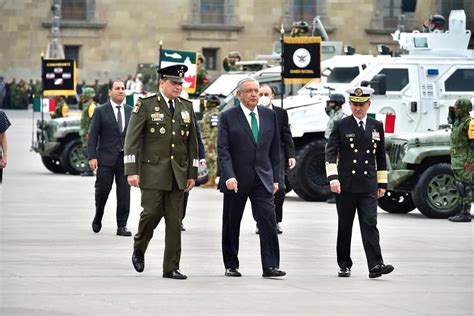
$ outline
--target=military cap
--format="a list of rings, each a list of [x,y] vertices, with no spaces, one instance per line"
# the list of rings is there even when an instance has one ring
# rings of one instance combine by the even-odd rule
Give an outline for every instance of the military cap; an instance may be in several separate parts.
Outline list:
[[[356,87],[346,90],[346,93],[350,94],[349,95],[349,100],[354,103],[365,103],[370,100],[371,95],[374,91],[374,89],[366,87]]]
[[[219,106],[220,105],[220,101],[218,97],[214,95],[213,95],[207,99],[206,104],[206,108]]]
[[[455,106],[456,106],[460,107],[463,111],[468,112],[472,111],[472,102],[470,100],[466,99],[458,99],[457,101],[456,99]]]
[[[82,89],[82,95],[85,97],[95,97],[96,95],[95,90],[91,87],[86,87]]]
[[[158,72],[161,76],[162,79],[168,79],[178,83],[184,83],[184,76],[187,71],[188,71],[188,67],[186,65],[182,64],[175,64],[170,66],[162,68],[159,69]]]

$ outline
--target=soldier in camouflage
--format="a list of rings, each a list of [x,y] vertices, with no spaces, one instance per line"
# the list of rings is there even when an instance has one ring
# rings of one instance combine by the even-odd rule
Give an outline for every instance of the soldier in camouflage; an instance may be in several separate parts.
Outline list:
[[[450,107],[448,122],[452,124],[451,141],[451,164],[454,175],[457,182],[457,189],[460,196],[460,212],[454,216],[448,218],[453,222],[471,222],[471,216],[470,211],[473,198],[472,188],[474,184],[473,168],[474,162],[474,119],[470,117],[470,111],[472,111],[472,102],[467,99],[458,99],[455,103],[454,107]]]
[[[237,62],[241,61],[242,57],[238,51],[232,51],[224,58],[223,62],[223,66],[224,70],[228,72],[231,71],[241,71],[242,69],[241,65],[236,65],[236,61]]]
[[[203,115],[200,125],[201,132],[205,150],[206,161],[208,170],[208,182],[201,186],[204,188],[216,188],[217,164],[217,146],[216,148],[217,139],[219,116],[219,112],[218,107],[220,103],[219,99],[215,96],[212,96],[206,103],[206,109]]]
[[[95,104],[94,98],[96,94],[94,89],[90,87],[85,87],[82,92],[83,100],[83,109],[81,117],[81,123],[79,132],[81,139],[85,155],[87,156],[87,145],[89,129],[90,123],[96,107],[96,102]],[[81,172],[81,176],[92,176],[95,174],[89,169],[82,173]]]
[[[342,106],[345,102],[345,97],[341,94],[331,94],[329,100],[327,100],[327,104],[325,108],[326,113],[329,117],[329,121],[328,121],[324,136],[327,141],[333,129],[335,122],[339,121],[343,118],[347,116],[342,109]],[[335,194],[331,194],[331,195],[326,202],[332,204],[336,204],[336,198]]]
[[[293,23],[292,28],[290,34],[291,37],[300,37],[311,36],[307,33],[309,33],[309,24],[305,21],[298,21]]]
[[[57,97],[57,103],[56,108],[54,113],[52,113],[52,118],[56,118],[67,117],[69,114],[69,108],[65,100],[66,100],[66,97],[62,95],[62,96]]]

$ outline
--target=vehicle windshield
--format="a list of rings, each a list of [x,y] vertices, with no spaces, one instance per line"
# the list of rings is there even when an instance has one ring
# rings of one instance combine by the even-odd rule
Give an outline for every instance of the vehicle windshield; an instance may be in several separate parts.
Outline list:
[[[315,79],[311,81],[304,86],[304,89],[315,89],[320,88],[322,84],[331,83],[350,83],[353,79],[359,75],[359,69],[358,65],[353,67],[336,67],[332,68],[328,67],[323,70],[321,79]]]
[[[205,89],[202,93],[209,95],[215,95],[228,96],[236,87],[239,81],[250,76],[249,74],[241,73],[234,73],[232,74],[224,74],[220,76]]]

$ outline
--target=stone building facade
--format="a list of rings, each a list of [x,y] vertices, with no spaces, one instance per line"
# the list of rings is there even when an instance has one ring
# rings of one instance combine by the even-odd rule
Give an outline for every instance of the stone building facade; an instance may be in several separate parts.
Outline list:
[[[306,20],[311,24],[312,17],[319,14],[327,29],[331,41],[341,41],[355,48],[357,52],[376,54],[376,44],[388,44],[395,50],[390,34],[397,28],[402,0],[291,0],[287,1],[241,0],[81,0],[62,0],[62,15],[60,31],[60,41],[64,48],[67,57],[76,58],[78,63],[78,80],[90,83],[97,79],[102,82],[111,78],[124,78],[129,74],[134,74],[138,63],[156,63],[158,58],[159,42],[163,42],[163,48],[198,51],[204,53],[208,70],[213,77],[222,72],[222,59],[229,51],[239,51],[245,59],[254,59],[257,54],[271,54],[274,41],[279,40],[282,23],[288,36],[293,21]],[[40,78],[40,57],[50,39],[52,0],[0,0],[0,76],[4,76],[7,81],[12,78],[35,79]],[[468,17],[468,25],[473,30],[474,0],[419,0],[415,13],[406,13],[404,23],[406,30],[420,29],[424,20],[433,13],[446,13],[451,8],[464,8]]]

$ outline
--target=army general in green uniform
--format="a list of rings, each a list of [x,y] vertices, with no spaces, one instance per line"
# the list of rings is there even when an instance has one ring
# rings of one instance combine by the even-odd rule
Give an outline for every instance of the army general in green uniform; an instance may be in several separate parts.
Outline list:
[[[130,185],[141,188],[141,203],[143,210],[140,216],[138,231],[134,238],[134,251],[132,257],[133,265],[137,272],[142,272],[144,268],[144,256],[154,230],[163,216],[166,222],[165,245],[163,268],[163,278],[186,279],[187,277],[179,271],[179,265],[181,253],[181,221],[183,209],[183,193],[193,188],[197,174],[198,161],[195,117],[191,101],[179,98],[187,69],[186,65],[173,65],[159,70],[160,78],[159,93],[149,95],[138,100],[132,113],[125,141],[125,171]]]

